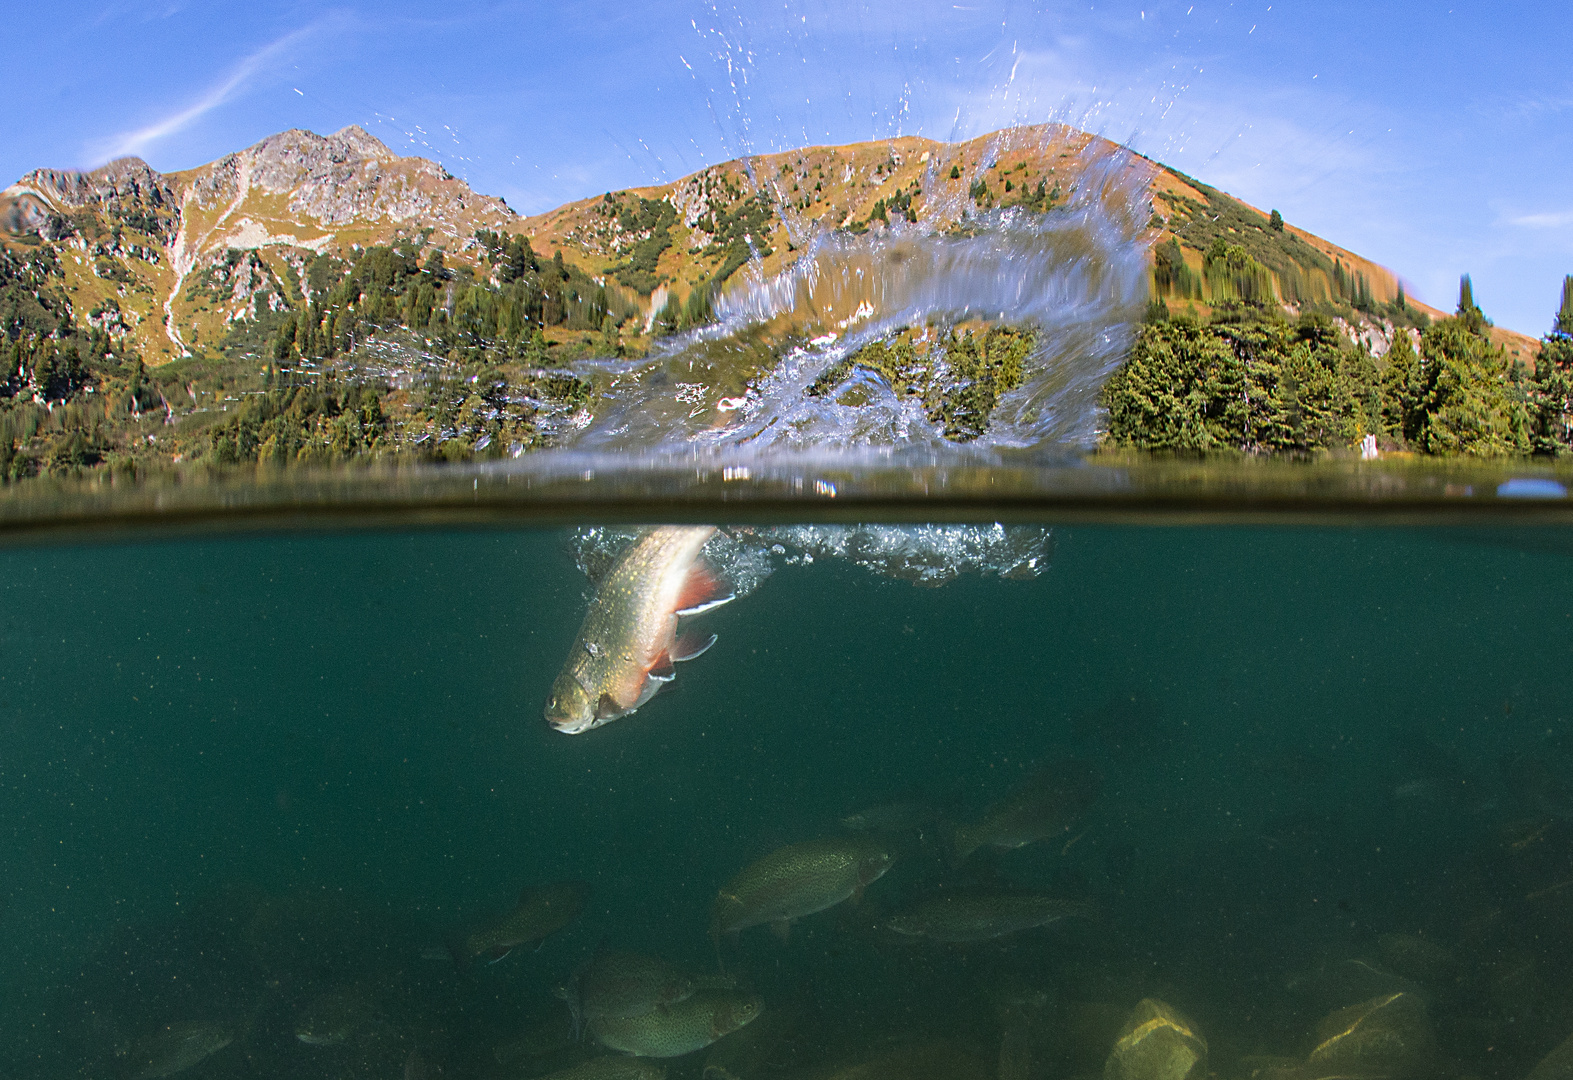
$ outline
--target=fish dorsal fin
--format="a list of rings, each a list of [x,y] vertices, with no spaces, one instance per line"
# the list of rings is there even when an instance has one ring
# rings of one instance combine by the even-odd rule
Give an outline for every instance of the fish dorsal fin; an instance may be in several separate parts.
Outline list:
[[[692,616],[725,604],[735,598],[735,592],[719,578],[707,564],[700,559],[691,567],[685,580],[677,602],[675,613],[680,616]]]
[[[673,665],[673,655],[668,651],[663,651],[657,658],[648,673],[648,678],[662,682],[669,682],[675,679],[676,674]]]
[[[688,632],[678,638],[671,651],[671,658],[682,663],[696,658],[708,650],[715,642],[718,637],[714,634],[705,635]]]
[[[608,693],[603,693],[598,700],[594,716],[598,720],[608,720],[619,716],[623,711],[614,699]]]

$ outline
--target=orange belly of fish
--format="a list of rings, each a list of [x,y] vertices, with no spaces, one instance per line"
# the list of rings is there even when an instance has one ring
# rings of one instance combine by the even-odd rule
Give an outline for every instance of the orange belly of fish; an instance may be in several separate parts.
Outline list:
[[[620,709],[634,709],[646,699],[651,671],[662,657],[668,655],[675,640],[675,632],[668,631],[656,640],[645,643],[637,643],[633,651],[635,657],[624,666],[611,692],[612,698]]]

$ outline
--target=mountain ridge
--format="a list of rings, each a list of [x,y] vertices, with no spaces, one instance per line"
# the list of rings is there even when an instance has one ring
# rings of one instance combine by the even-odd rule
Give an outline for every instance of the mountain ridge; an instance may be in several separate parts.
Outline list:
[[[73,249],[62,267],[74,309],[118,309],[110,324],[155,365],[215,346],[238,321],[310,301],[309,266],[319,255],[343,256],[370,245],[412,241],[491,274],[476,235],[525,236],[537,251],[557,250],[588,275],[623,287],[644,310],[646,335],[663,306],[700,288],[719,289],[746,265],[758,280],[783,272],[817,232],[873,229],[946,231],[978,210],[1014,205],[1063,205],[1087,178],[1141,186],[1134,204],[1153,217],[1147,224],[1156,274],[1183,277],[1184,300],[1206,309],[1223,285],[1207,283],[1207,237],[1299,242],[1266,270],[1273,300],[1322,296],[1383,305],[1401,297],[1401,281],[1391,270],[1290,224],[1272,237],[1266,213],[1107,140],[1060,124],[1009,128],[955,144],[912,136],[844,146],[817,146],[733,159],[670,182],[592,195],[525,218],[424,158],[400,156],[356,124],[325,136],[294,128],[195,168],[160,174],[138,158],[121,158],[92,171],[35,169],[0,193],[0,242],[25,245],[29,236]],[[1396,331],[1389,321],[1351,319],[1342,328],[1380,353]],[[217,274],[230,295],[228,304],[205,303],[191,283]],[[1533,355],[1534,339],[1499,328],[1496,341],[1525,360]],[[1218,205],[1231,215],[1226,234],[1204,227]],[[235,279],[224,268],[243,252],[249,272]],[[1444,313],[1407,299],[1418,312],[1436,318]],[[1103,193],[1106,206],[1118,210],[1119,193]],[[1170,241],[1180,253],[1163,262]]]

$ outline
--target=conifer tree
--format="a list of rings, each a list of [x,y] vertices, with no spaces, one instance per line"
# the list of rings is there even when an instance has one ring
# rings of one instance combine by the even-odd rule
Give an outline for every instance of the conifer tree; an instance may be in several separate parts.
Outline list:
[[[1270,212],[1269,226],[1273,231],[1280,232],[1284,231],[1284,220],[1280,212],[1276,208]]]
[[[1470,275],[1464,274],[1461,278],[1457,316],[1469,332],[1478,336],[1484,336],[1486,329],[1492,325],[1474,300]]]
[[[1553,334],[1565,337],[1573,336],[1573,275],[1568,275],[1564,279],[1560,306],[1553,329]]]
[[[1561,304],[1551,333],[1542,342],[1535,366],[1534,400],[1536,416],[1534,448],[1536,452],[1559,456],[1573,451],[1573,274],[1564,279]]]

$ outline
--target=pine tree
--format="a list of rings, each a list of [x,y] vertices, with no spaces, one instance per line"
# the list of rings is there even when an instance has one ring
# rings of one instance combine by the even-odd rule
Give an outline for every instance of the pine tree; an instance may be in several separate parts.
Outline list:
[[[1469,332],[1478,336],[1484,336],[1486,331],[1492,324],[1485,316],[1474,300],[1471,277],[1466,274],[1461,277],[1460,292],[1457,315]]]
[[[1553,334],[1565,337],[1573,336],[1573,275],[1568,275],[1564,279],[1560,306],[1553,329]]]
[[[1269,226],[1273,231],[1280,232],[1284,231],[1284,220],[1280,212],[1276,208],[1270,212]]]

